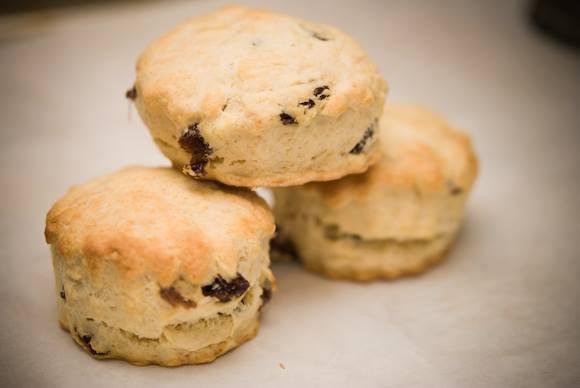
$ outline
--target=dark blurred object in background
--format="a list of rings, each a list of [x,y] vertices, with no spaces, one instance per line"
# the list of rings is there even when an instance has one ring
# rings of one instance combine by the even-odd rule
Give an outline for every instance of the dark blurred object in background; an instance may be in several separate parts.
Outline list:
[[[536,0],[532,7],[532,19],[535,26],[548,35],[558,40],[569,44],[580,50],[580,0]]]
[[[0,14],[5,14],[26,12],[43,10],[71,6],[78,6],[102,3],[118,3],[118,0],[30,0],[8,1],[0,1]],[[131,1],[139,1],[137,0],[124,0],[124,2]]]

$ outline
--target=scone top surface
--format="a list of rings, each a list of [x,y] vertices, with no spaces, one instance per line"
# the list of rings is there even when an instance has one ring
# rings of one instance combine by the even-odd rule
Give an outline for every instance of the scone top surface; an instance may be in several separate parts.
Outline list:
[[[344,233],[357,235],[367,239],[391,239],[400,241],[429,239],[453,232],[461,219],[464,203],[477,175],[478,163],[469,139],[466,135],[455,129],[441,116],[425,108],[416,105],[394,104],[386,107],[380,122],[380,144],[383,157],[364,174],[353,175],[331,182],[313,182],[301,187],[282,189],[276,192],[276,200],[287,201],[285,206],[301,208],[300,212],[309,212],[326,225],[338,225]]]
[[[88,268],[96,275],[103,269],[105,264],[113,264],[123,278],[134,279],[151,273],[160,286],[168,286],[180,278],[195,284],[210,284],[216,275],[235,277],[239,260],[256,251],[262,241],[267,241],[274,228],[271,214],[264,202],[250,191],[220,187],[214,183],[194,181],[168,168],[130,167],[73,188],[53,206],[47,216],[46,239],[60,257],[72,260],[82,256],[86,259]]]
[[[382,110],[386,92],[386,84],[369,58],[353,40],[335,28],[273,13],[231,6],[210,14],[188,20],[152,43],[138,60],[134,95],[137,108],[161,150],[175,165],[191,175],[220,181],[234,186],[280,186],[295,185],[314,180],[330,180],[352,173],[365,171],[377,158],[371,132]]]
[[[427,195],[442,192],[456,194],[470,189],[477,175],[477,161],[469,139],[465,134],[454,128],[440,115],[424,107],[408,104],[391,104],[386,107],[380,122],[380,144],[382,157],[378,163],[370,168],[366,174],[353,175],[325,184],[314,183],[307,185],[309,189],[318,191],[328,204],[339,206],[345,200],[362,200],[374,190],[410,189]]]

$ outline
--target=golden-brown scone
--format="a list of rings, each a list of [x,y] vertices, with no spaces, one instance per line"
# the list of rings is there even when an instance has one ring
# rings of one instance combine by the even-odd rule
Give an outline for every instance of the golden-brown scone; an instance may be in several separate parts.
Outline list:
[[[392,278],[420,272],[434,262],[440,260],[452,241],[460,225],[468,195],[477,175],[478,163],[468,137],[452,127],[439,115],[421,107],[410,105],[388,105],[380,122],[380,142],[383,155],[381,160],[364,174],[352,175],[336,181],[311,183],[301,187],[279,188],[274,190],[276,220],[280,228],[280,239],[293,244],[293,248],[306,267],[328,276],[357,280],[369,280],[377,278]]]
[[[135,87],[126,93],[132,99],[158,147],[171,160],[175,167],[194,177],[215,180],[234,186],[284,186],[336,179],[348,174],[363,172],[379,158],[373,133],[383,108],[387,86],[374,64],[354,41],[336,28],[279,14],[236,6],[230,6],[206,15],[188,20],[155,41],[143,52],[138,61]]]
[[[96,358],[120,358],[135,364],[156,364],[168,366],[209,362],[254,336],[258,327],[259,309],[270,295],[273,278],[269,268],[268,242],[274,230],[272,214],[263,200],[249,190],[228,188],[215,183],[195,181],[169,168],[130,167],[71,189],[54,205],[47,215],[45,237],[52,250],[60,322],[78,344]]]

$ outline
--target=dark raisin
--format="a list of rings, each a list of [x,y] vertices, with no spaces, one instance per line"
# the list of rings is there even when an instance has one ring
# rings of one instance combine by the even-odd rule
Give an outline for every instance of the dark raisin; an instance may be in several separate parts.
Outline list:
[[[315,102],[311,99],[306,100],[308,101],[301,102],[297,105],[302,106],[304,106],[308,108],[309,109],[313,108],[315,106]]]
[[[317,97],[321,94],[326,90],[329,90],[329,87],[326,85],[322,85],[324,86],[317,87],[313,90],[313,94],[316,98]]]
[[[62,287],[60,292],[60,296],[65,302],[66,300],[66,294],[64,288],[65,287]]]
[[[331,39],[331,37],[327,35],[314,31],[310,29],[305,26],[301,25],[302,29],[303,29],[310,35],[316,39],[320,40],[321,41],[327,41]]]
[[[186,308],[192,308],[196,307],[196,303],[194,301],[187,299],[182,295],[173,287],[167,288],[160,288],[160,296],[174,307],[178,306],[182,306]]]
[[[318,98],[319,100],[323,100],[327,98],[328,97],[330,96],[326,94],[321,94]]]
[[[132,87],[132,88],[126,91],[125,96],[127,99],[134,100],[137,98],[137,91],[135,86]]]
[[[221,302],[227,302],[244,294],[249,287],[249,283],[243,276],[238,273],[236,278],[233,279],[228,282],[219,275],[214,279],[213,283],[202,287],[202,291],[203,295],[217,298]]]
[[[279,116],[281,121],[283,124],[284,125],[289,125],[298,124],[294,117],[284,112],[282,112]]]
[[[179,143],[182,148],[190,153],[205,156],[209,155],[213,150],[205,140],[201,134],[199,128],[199,123],[193,123],[187,128],[179,139]]]
[[[368,141],[373,137],[374,133],[374,127],[372,126],[368,128],[367,129],[361,139],[349,152],[349,153],[354,154],[360,154],[364,149]]]
[[[317,39],[323,41],[328,41],[329,39],[321,35],[316,32],[312,32],[312,36]]]
[[[459,195],[463,193],[463,189],[457,185],[452,181],[448,181],[447,184],[450,194],[453,196]]]
[[[88,335],[82,335],[84,336],[79,336],[82,341],[85,345],[87,350],[93,355],[100,356],[104,356],[108,354],[108,352],[98,352],[93,348],[91,344],[92,336]]]
[[[212,147],[207,143],[201,134],[197,122],[189,126],[179,139],[179,143],[181,147],[192,155],[190,162],[191,168],[195,175],[196,176],[201,176],[205,175],[205,167],[209,161],[209,156],[213,151]]]

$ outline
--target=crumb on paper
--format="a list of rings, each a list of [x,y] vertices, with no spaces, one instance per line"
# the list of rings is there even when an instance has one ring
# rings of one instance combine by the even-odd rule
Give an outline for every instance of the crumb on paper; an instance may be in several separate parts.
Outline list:
[[[280,368],[285,370],[286,368],[284,364],[280,362],[279,364]]]

